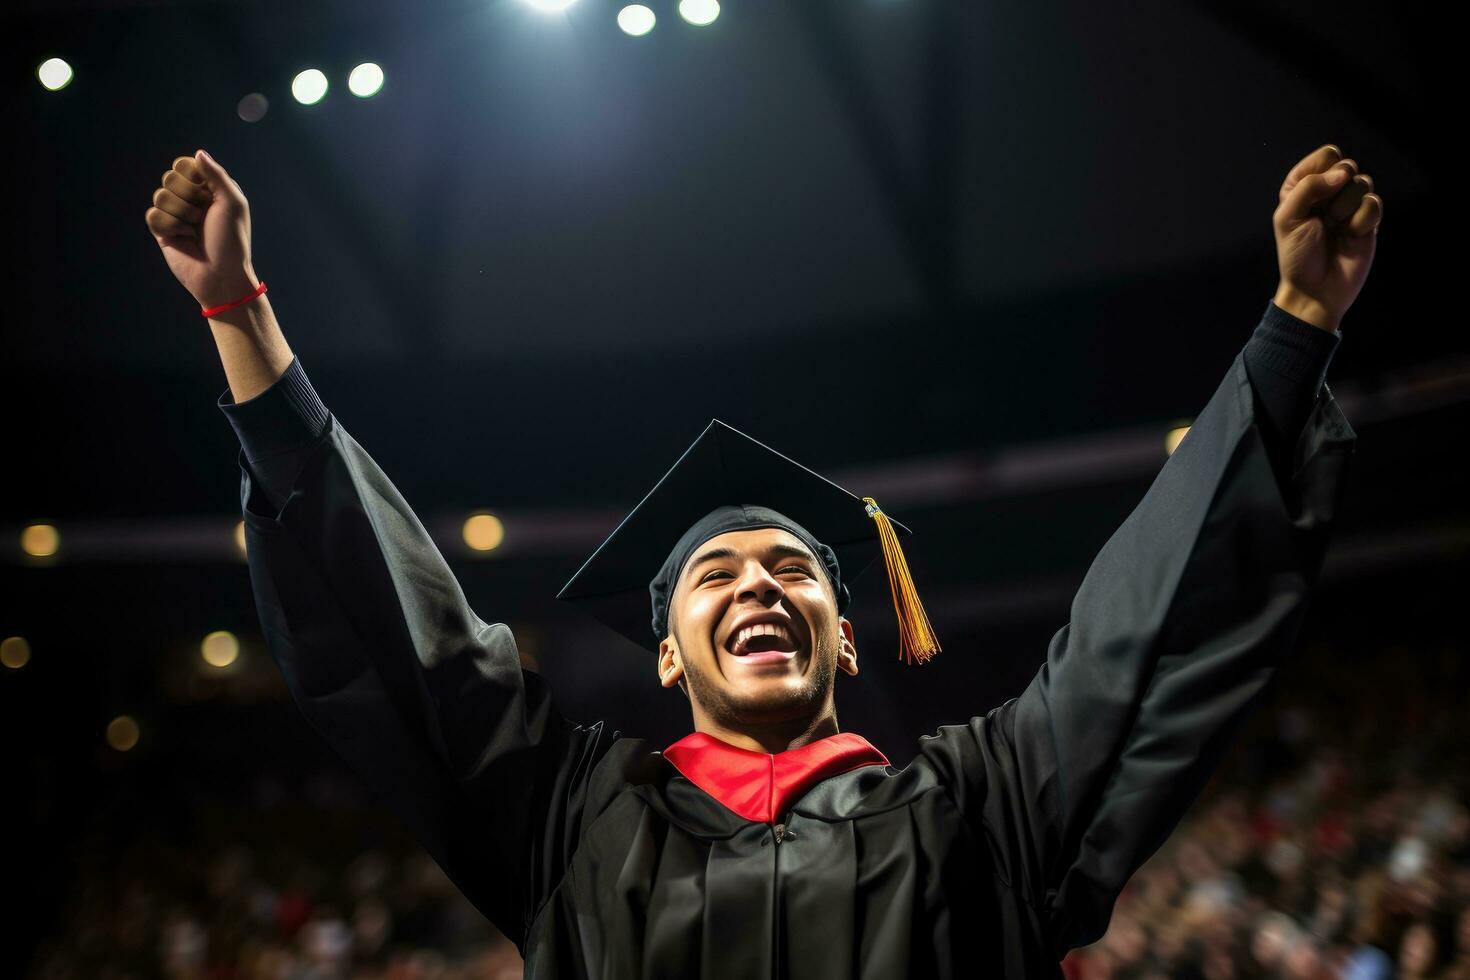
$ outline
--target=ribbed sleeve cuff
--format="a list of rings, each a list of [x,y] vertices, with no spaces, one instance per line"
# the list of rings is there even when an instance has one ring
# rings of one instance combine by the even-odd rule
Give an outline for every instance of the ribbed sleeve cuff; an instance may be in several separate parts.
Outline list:
[[[264,391],[243,403],[234,403],[228,388],[219,396],[218,406],[234,429],[247,459],[253,462],[309,445],[319,439],[329,422],[330,414],[310,383],[298,358],[294,359],[278,380]]]
[[[1313,390],[1321,386],[1332,358],[1341,340],[1340,331],[1325,331],[1283,310],[1270,300],[1261,321],[1246,344],[1246,356],[1251,362],[1298,383],[1315,382]]]

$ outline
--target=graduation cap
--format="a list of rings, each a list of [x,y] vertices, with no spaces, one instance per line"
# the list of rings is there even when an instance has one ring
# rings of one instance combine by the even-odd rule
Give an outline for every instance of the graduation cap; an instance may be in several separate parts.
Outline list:
[[[640,646],[656,652],[666,632],[669,597],[683,565],[695,548],[719,533],[762,527],[783,527],[800,537],[825,565],[842,614],[850,597],[843,579],[855,579],[879,554],[883,555],[900,629],[900,656],[912,664],[927,661],[941,650],[920,602],[897,538],[911,531],[887,516],[870,496],[861,498],[715,418],[704,431],[562,588],[556,598],[570,601]]]

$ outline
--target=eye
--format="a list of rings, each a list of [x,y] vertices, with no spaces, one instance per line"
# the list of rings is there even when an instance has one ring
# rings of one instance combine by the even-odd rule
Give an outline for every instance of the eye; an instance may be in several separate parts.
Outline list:
[[[792,564],[784,567],[778,570],[777,574],[781,574],[788,571],[794,570],[804,575],[808,573],[805,567]],[[728,576],[729,572],[723,569],[715,569],[705,575],[701,580],[701,584],[705,582],[711,581],[714,576],[724,574]]]

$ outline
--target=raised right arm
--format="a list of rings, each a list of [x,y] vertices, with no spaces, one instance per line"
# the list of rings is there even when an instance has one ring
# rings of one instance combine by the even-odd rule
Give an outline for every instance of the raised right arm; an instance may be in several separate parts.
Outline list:
[[[251,580],[266,642],[298,706],[310,723],[395,811],[472,902],[520,946],[526,925],[559,879],[574,845],[587,774],[612,741],[598,726],[573,726],[560,715],[540,675],[523,669],[510,629],[478,618],[432,539],[387,476],[327,410],[289,349],[263,295],[210,322],[231,389],[219,404],[241,439],[241,496]],[[257,284],[250,264],[248,206],[237,184],[202,154],[175,161],[145,218],[175,275],[204,308],[237,300]]]

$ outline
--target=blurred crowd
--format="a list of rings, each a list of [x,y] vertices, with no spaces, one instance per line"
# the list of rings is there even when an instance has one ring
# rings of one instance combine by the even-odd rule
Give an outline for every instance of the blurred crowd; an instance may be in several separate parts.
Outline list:
[[[1325,671],[1312,683],[1285,679],[1291,700],[1262,709],[1174,834],[1128,883],[1103,939],[1069,954],[1061,966],[1069,980],[1288,978],[1292,980],[1470,980],[1470,764],[1470,721],[1458,702],[1464,689],[1460,656],[1444,650],[1438,675],[1423,656],[1374,685]],[[97,830],[71,856],[75,877],[52,932],[39,944],[30,973],[39,978],[255,978],[266,980],[501,980],[522,975],[514,947],[474,910],[430,859],[397,831],[363,836],[360,828],[378,812],[349,777],[337,773],[338,790],[310,793],[289,813],[280,807],[281,790],[254,794],[251,806],[213,804],[209,835],[141,825]]]
[[[1468,659],[1454,640],[1426,647],[1390,646],[1368,653],[1325,644],[1303,652],[1169,840],[1128,882],[1102,940],[1070,953],[1062,965],[1069,980],[1121,980],[1267,978],[1274,980],[1470,980],[1470,715],[1464,709]]]
[[[95,853],[67,910],[59,934],[40,948],[33,975],[42,978],[236,978],[254,980],[504,980],[522,977],[522,962],[514,946],[487,923],[424,852],[370,850],[341,865],[326,864],[309,854],[284,847],[267,852],[253,846],[234,845],[213,853],[193,853],[152,842],[131,847],[121,858]]]
[[[1408,773],[1394,786],[1365,796],[1355,792],[1353,764],[1336,751],[1322,749],[1292,778],[1277,785],[1258,803],[1241,790],[1223,790],[1199,807],[1128,884],[1102,941],[1069,955],[1063,969],[1071,980],[1150,980],[1166,978],[1333,980],[1470,980],[1470,815],[1453,781],[1422,781]]]

